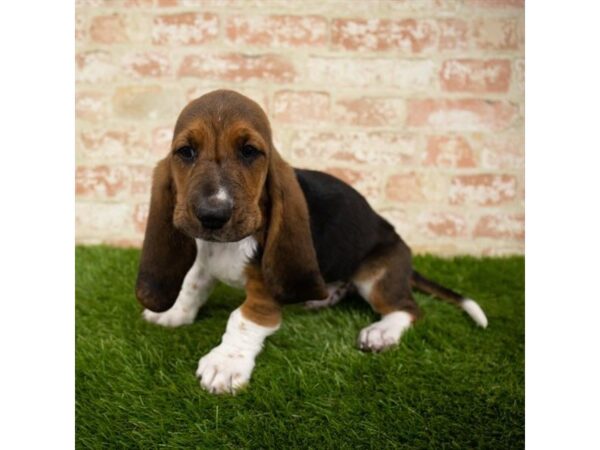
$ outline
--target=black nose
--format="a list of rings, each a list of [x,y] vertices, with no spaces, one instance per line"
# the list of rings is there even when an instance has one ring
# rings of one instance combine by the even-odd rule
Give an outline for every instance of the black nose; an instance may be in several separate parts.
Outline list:
[[[203,200],[200,204],[196,212],[196,214],[202,225],[205,228],[214,230],[222,228],[230,219],[232,212],[232,206],[231,202],[225,201],[213,201],[209,200]]]

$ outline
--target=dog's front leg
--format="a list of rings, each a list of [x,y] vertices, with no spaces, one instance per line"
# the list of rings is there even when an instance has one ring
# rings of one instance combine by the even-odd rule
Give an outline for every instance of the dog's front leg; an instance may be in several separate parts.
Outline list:
[[[215,283],[215,279],[206,272],[200,256],[197,256],[196,260],[184,278],[180,292],[174,304],[169,310],[159,313],[154,312],[147,309],[143,311],[143,318],[149,322],[155,323],[167,327],[176,327],[193,323],[199,310],[205,303]]]
[[[281,321],[281,307],[268,292],[265,286],[259,270],[252,268],[249,272],[246,287],[246,298],[243,304],[231,313],[221,343],[200,360],[196,373],[202,387],[212,393],[234,393],[249,382],[255,363],[255,359],[262,349],[264,340],[279,328]]]

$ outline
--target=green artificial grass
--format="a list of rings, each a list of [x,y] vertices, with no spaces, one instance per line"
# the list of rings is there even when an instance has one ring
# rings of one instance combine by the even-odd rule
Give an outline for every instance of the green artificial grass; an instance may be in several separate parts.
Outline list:
[[[380,354],[361,353],[356,347],[357,332],[377,318],[365,302],[354,296],[330,309],[314,312],[293,305],[285,310],[282,328],[269,338],[258,360],[249,387],[236,396],[214,396],[202,390],[194,376],[198,359],[219,343],[229,314],[243,300],[244,292],[221,285],[217,288],[192,325],[170,330],[143,321],[134,294],[134,284],[140,251],[97,247],[76,248],[76,442],[78,448],[179,448],[183,449],[242,448],[354,448],[511,449],[524,447],[524,259],[520,257],[479,259],[468,257],[443,259],[427,256],[415,257],[414,265],[420,272],[479,301],[489,318],[489,329],[481,329],[461,310],[422,294],[415,294],[425,317],[404,335],[398,347]]]

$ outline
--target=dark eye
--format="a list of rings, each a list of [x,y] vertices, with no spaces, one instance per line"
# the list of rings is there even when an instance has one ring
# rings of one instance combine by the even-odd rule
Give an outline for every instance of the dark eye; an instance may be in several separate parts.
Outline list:
[[[247,144],[242,147],[241,146],[240,152],[243,158],[247,160],[252,160],[259,156],[261,153],[257,148],[249,144]]]
[[[190,146],[184,146],[176,150],[176,154],[183,160],[187,162],[189,162],[193,161],[196,157],[197,153],[195,149]]]

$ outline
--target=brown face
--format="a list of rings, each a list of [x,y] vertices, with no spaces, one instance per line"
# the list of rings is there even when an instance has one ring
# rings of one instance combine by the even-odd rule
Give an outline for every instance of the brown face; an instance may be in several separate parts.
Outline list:
[[[180,114],[176,126],[170,155],[172,175],[176,194],[173,222],[176,227],[191,237],[223,242],[237,241],[257,231],[263,224],[262,203],[264,199],[263,193],[269,165],[269,159],[272,149],[271,131],[265,114],[257,104],[235,92],[217,90],[190,103]]]

